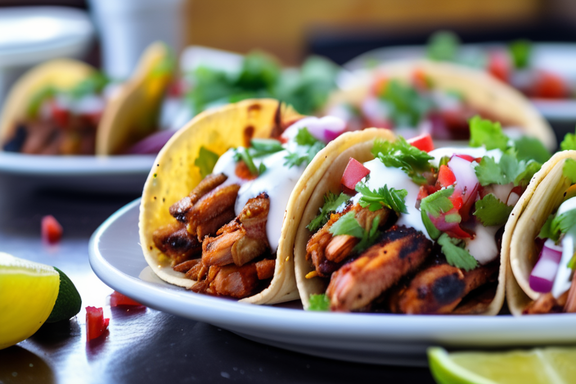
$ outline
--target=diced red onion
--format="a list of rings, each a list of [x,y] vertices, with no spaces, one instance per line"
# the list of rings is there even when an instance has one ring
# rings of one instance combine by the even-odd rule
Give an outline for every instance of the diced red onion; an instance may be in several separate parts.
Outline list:
[[[131,154],[155,154],[159,152],[176,131],[174,130],[164,130],[155,133],[143,139],[132,146],[126,153]]]
[[[529,277],[529,284],[531,289],[537,292],[543,293],[547,293],[551,291],[558,269],[562,254],[562,247],[556,246],[552,240],[547,240],[544,245],[540,253],[539,259],[535,265]]]
[[[456,185],[455,190],[460,192],[467,191],[463,197],[463,203],[465,206],[470,198],[475,198],[475,192],[479,186],[479,182],[471,163],[467,160],[457,156],[453,156],[448,163],[448,166],[454,174],[456,179]]]
[[[292,125],[284,132],[283,136],[289,138],[297,133],[298,130],[305,127],[313,137],[326,143],[336,138],[346,130],[346,122],[341,118],[334,116],[325,116],[321,118],[311,117],[303,118]]]

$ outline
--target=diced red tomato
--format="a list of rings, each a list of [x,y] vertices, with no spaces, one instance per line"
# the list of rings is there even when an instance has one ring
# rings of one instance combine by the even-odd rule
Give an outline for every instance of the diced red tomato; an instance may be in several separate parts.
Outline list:
[[[432,185],[422,185],[419,190],[419,193],[417,197],[417,201],[419,201],[432,194],[438,191],[440,188],[436,186]]]
[[[116,291],[115,291],[111,294],[110,299],[110,307],[125,306],[143,306],[143,305],[128,297]]]
[[[364,166],[354,158],[350,158],[349,163],[348,163],[341,179],[341,184],[345,187],[352,191],[355,190],[355,186],[361,179],[367,176],[370,172],[370,170]]]
[[[456,178],[454,174],[450,168],[446,165],[441,165],[438,174],[438,178],[436,184],[441,188],[447,187],[452,185],[456,182]]]
[[[87,342],[101,336],[108,327],[110,318],[105,319],[103,315],[103,309],[100,307],[87,306],[86,309]]]
[[[413,73],[412,78],[413,83],[415,88],[425,91],[426,90],[430,90],[432,86],[432,82],[430,78],[426,75],[424,71],[420,69],[416,69]]]
[[[434,144],[432,138],[430,134],[424,134],[417,136],[406,141],[409,143],[422,151],[428,152],[433,150],[434,148]]]
[[[53,102],[50,105],[50,111],[53,119],[59,127],[66,127],[68,124],[70,114],[68,110],[63,109],[59,107],[57,103]]]
[[[178,79],[174,81],[168,86],[167,93],[167,95],[173,97],[182,97],[185,93],[186,85],[183,79]]]
[[[555,99],[564,98],[568,96],[568,88],[564,80],[559,76],[553,73],[545,71],[539,71],[536,77],[536,80],[534,85],[532,97],[540,98]]]
[[[372,84],[371,91],[373,95],[378,96],[382,95],[384,92],[388,82],[387,78],[381,75],[377,75],[373,83]]]
[[[53,244],[58,243],[61,239],[63,232],[63,228],[55,218],[51,215],[47,215],[42,218],[41,225],[41,236],[44,242],[49,244]]]
[[[487,70],[491,75],[504,82],[509,82],[511,67],[510,58],[503,52],[490,52],[488,60],[488,66]]]

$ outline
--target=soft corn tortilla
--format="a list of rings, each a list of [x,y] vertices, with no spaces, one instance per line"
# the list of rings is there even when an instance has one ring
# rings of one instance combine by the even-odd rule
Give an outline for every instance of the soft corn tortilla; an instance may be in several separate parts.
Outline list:
[[[316,169],[323,176],[315,177],[318,181],[316,185],[312,186],[313,192],[306,203],[302,202],[300,209],[304,207],[294,239],[294,251],[296,279],[302,302],[305,309],[309,309],[310,303],[309,298],[311,294],[319,294],[326,293],[326,281],[318,277],[306,278],[306,275],[315,270],[312,262],[306,259],[306,245],[311,236],[311,232],[305,227],[318,213],[324,202],[324,197],[327,192],[339,193],[341,189],[341,178],[351,156],[362,163],[374,159],[371,151],[375,139],[394,140],[394,136],[389,130],[372,128],[362,131],[354,132],[343,135],[332,142],[325,148],[325,152],[337,154],[329,163],[323,163],[322,158],[318,157],[309,165],[309,169]],[[469,313],[487,315],[496,315],[502,307],[505,296],[504,292],[507,260],[502,251],[496,292],[490,304],[486,306],[477,304],[473,301],[462,308],[457,308],[457,313]],[[306,177],[306,173],[300,181]]]
[[[133,75],[120,89],[118,93],[106,108],[97,131],[96,142],[96,155],[106,155],[119,154],[133,144],[154,132],[158,127],[158,118],[164,95],[171,80],[175,65],[172,61],[172,53],[167,45],[159,41],[150,45],[141,56],[139,63]]]
[[[144,52],[132,77],[120,86],[118,92],[108,101],[96,132],[96,155],[106,155],[119,154],[131,145],[153,132],[157,127],[157,118],[165,91],[171,79],[171,71],[169,67],[171,56],[169,49],[164,43],[153,43]],[[59,89],[70,89],[94,73],[96,69],[82,62],[69,59],[56,59],[37,66],[30,70],[15,83],[7,97],[0,119],[0,145],[13,135],[17,122],[27,119],[27,110],[33,96],[46,87],[51,85]]]
[[[270,99],[247,100],[214,110],[208,110],[198,115],[172,137],[158,155],[144,187],[139,217],[140,241],[146,260],[152,269],[160,278],[169,283],[188,288],[194,285],[196,281],[185,278],[184,274],[173,270],[170,261],[155,247],[152,236],[155,230],[174,221],[168,210],[171,205],[187,195],[202,179],[198,167],[194,165],[202,146],[220,155],[231,147],[249,146],[251,138],[266,138],[270,137],[279,115],[283,124],[288,124],[303,117],[289,107],[282,105],[278,114],[279,101]],[[285,220],[281,233],[281,238],[278,250],[274,275],[269,287],[257,294],[241,301],[257,304],[271,304],[293,300],[299,298],[294,279],[294,271],[292,253],[284,251],[283,243],[293,229],[294,220]],[[299,183],[294,190],[293,196],[300,196]],[[294,198],[290,198],[289,207],[294,205]]]
[[[327,104],[325,111],[329,110],[331,106],[345,102],[358,106],[369,94],[375,72],[389,79],[397,79],[404,82],[410,82],[416,69],[421,71],[429,77],[436,88],[448,91],[455,91],[461,93],[467,102],[474,107],[484,110],[505,121],[513,122],[527,134],[540,140],[548,150],[553,151],[557,146],[556,138],[550,126],[528,99],[515,89],[482,71],[451,63],[426,61],[427,60],[404,60],[387,63],[372,70],[358,73],[358,78],[352,86],[333,94]]]
[[[506,286],[507,291],[506,296],[508,305],[512,314],[517,316],[521,315],[523,310],[531,301],[539,298],[541,294],[532,290],[529,285],[529,276],[538,259],[539,253],[535,241],[537,236],[550,214],[555,212],[564,199],[565,192],[572,183],[563,176],[562,169],[567,158],[576,160],[576,151],[571,150],[557,153],[543,165],[540,171],[534,175],[528,187],[515,207],[507,224],[503,240],[503,253],[507,253],[510,265]]]

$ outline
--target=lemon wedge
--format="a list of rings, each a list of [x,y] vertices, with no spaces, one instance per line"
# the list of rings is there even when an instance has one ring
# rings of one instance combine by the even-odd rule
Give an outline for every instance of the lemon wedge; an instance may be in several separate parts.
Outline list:
[[[0,252],[0,349],[4,349],[29,337],[36,332],[49,316],[53,309],[59,292],[60,275],[53,267],[25,260]]]
[[[518,384],[522,383],[543,384],[566,384],[575,382],[576,374],[576,347],[556,347],[538,348],[530,350],[517,350],[506,352],[457,352],[449,353],[441,347],[433,347],[428,350],[429,363],[432,374],[437,382],[441,384]]]

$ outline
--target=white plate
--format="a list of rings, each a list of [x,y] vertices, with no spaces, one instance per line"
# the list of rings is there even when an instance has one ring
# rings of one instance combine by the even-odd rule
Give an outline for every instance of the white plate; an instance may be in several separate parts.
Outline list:
[[[206,322],[259,342],[312,355],[357,362],[402,365],[426,365],[425,351],[428,346],[435,345],[457,348],[506,347],[576,343],[576,314],[528,316],[519,319],[508,316],[487,317],[479,316],[417,316],[370,314],[351,314],[304,312],[296,302],[285,306],[256,306],[225,299],[201,295],[166,283],[156,277],[145,261],[139,244],[138,229],[139,199],[119,210],[100,226],[91,238],[89,249],[91,266],[99,278],[112,288],[152,308],[195,320]]]
[[[560,43],[534,43],[532,63],[535,68],[549,69],[565,78],[572,89],[576,89],[576,44]],[[399,47],[380,48],[362,54],[342,66],[348,70],[352,71],[373,66],[374,64],[394,60],[423,58],[426,54],[426,46],[397,46]],[[534,104],[544,117],[552,121],[576,121],[576,100],[572,99],[558,100],[535,100]],[[460,53],[467,58],[472,58],[489,48],[498,48],[502,49],[504,45],[500,43],[487,43],[483,44],[463,44]]]
[[[102,157],[90,156],[53,156],[31,155],[0,151],[0,175],[18,179],[19,183],[27,184],[32,187],[89,192],[128,193],[135,193],[140,194],[144,185],[146,178],[154,163],[155,155],[133,155]]]

